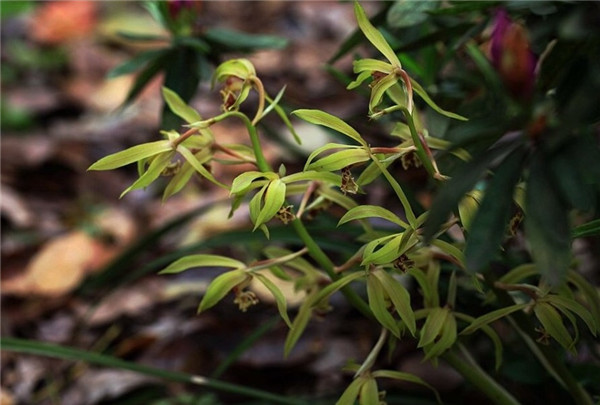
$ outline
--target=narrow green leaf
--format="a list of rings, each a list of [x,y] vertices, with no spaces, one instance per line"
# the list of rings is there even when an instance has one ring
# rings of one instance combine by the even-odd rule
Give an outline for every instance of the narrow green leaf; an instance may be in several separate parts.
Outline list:
[[[550,304],[543,302],[538,302],[534,308],[534,313],[548,334],[552,337],[562,346],[571,352],[575,353],[574,341],[566,328],[558,311]]]
[[[201,267],[221,267],[236,268],[240,269],[245,267],[245,263],[228,257],[208,254],[198,254],[194,255],[186,256],[174,262],[159,272],[158,274],[177,274],[190,268]]]
[[[425,307],[433,307],[439,304],[439,300],[437,297],[437,289],[434,289],[429,282],[425,274],[420,268],[413,267],[408,270],[408,274],[412,276],[417,282],[421,290],[423,297]]]
[[[429,17],[428,13],[438,7],[438,2],[429,0],[416,2],[409,0],[399,0],[389,9],[387,17],[388,25],[393,28],[405,28],[424,23]]]
[[[545,300],[565,314],[569,311],[573,312],[583,320],[586,324],[591,333],[595,336],[597,335],[598,327],[598,323],[600,320],[596,320],[592,315],[583,305],[572,299],[558,295],[552,295],[545,296]]]
[[[419,377],[415,375],[409,373],[397,371],[389,370],[377,370],[372,372],[372,376],[376,378],[388,378],[418,384],[428,388],[435,394],[437,402],[441,404],[442,402],[438,392],[433,386],[429,384]]]
[[[249,171],[241,174],[236,177],[233,181],[231,186],[230,195],[236,194],[242,192],[246,192],[251,183],[257,179],[262,178],[266,178],[270,179],[276,177],[273,172],[273,177],[268,174],[258,171]]]
[[[259,226],[265,223],[275,216],[283,204],[285,200],[286,184],[279,179],[275,179],[270,182],[266,189],[264,196],[264,203],[256,219],[254,230]]]
[[[373,114],[377,111],[376,107],[380,104],[384,94],[389,89],[397,83],[398,79],[395,74],[390,74],[380,79],[375,82],[371,89],[371,94],[369,104],[369,113]]]
[[[205,40],[216,43],[231,49],[231,50],[250,51],[267,48],[280,49],[288,45],[288,40],[284,38],[275,36],[250,34],[246,32],[240,32],[224,28],[210,28],[203,32]]]
[[[476,319],[467,327],[461,331],[461,334],[466,335],[474,332],[483,326],[495,321],[501,318],[505,317],[514,312],[521,310],[525,308],[530,304],[527,303],[523,303],[521,304],[517,304],[507,307],[502,308],[488,313]]]
[[[223,188],[228,189],[228,186],[218,181],[202,164],[190,150],[186,148],[181,145],[177,146],[177,150],[186,160],[197,171],[205,178],[215,184]]]
[[[404,229],[409,228],[409,225],[398,217],[397,215],[388,210],[384,208],[379,206],[367,205],[362,205],[354,208],[348,211],[338,222],[338,226],[353,220],[373,217],[380,218],[387,220],[393,223],[398,225]]]
[[[449,312],[440,332],[440,337],[434,343],[430,344],[425,347],[425,360],[427,360],[438,357],[442,354],[453,345],[456,341],[457,335],[456,320],[453,314]]]
[[[378,389],[377,384],[374,378],[366,378],[360,389],[359,402],[360,405],[380,405]]]
[[[411,78],[411,83],[413,91],[417,94],[433,109],[437,112],[447,117],[463,121],[468,121],[468,118],[452,112],[447,111],[438,106],[431,98],[420,84]]]
[[[309,170],[285,176],[286,177],[281,178],[282,181],[287,184],[295,182],[304,181],[318,181],[340,187],[341,183],[341,176],[333,173],[328,172],[324,172],[314,171]]]
[[[354,73],[368,72],[371,74],[376,71],[377,72],[388,74],[392,73],[394,71],[394,67],[389,63],[380,60],[368,58],[356,60],[353,63],[353,69]]]
[[[444,325],[449,314],[448,308],[436,307],[438,308],[432,308],[426,319],[425,323],[421,329],[421,336],[418,345],[419,348],[426,346],[433,342],[440,333]]]
[[[312,162],[315,157],[319,155],[323,152],[334,149],[355,150],[361,148],[358,146],[349,145],[333,143],[329,143],[314,150],[308,157],[304,167],[304,171],[307,171]]]
[[[157,58],[165,54],[166,50],[162,49],[156,50],[151,50],[143,52],[137,55],[131,59],[119,65],[111,70],[107,74],[107,78],[109,79],[134,72],[140,69],[145,65]]]
[[[123,105],[125,106],[129,104],[138,97],[138,96],[146,86],[159,72],[167,67],[167,65],[172,58],[174,54],[172,50],[167,50],[164,54],[160,55],[149,62],[145,68],[137,75],[134,83],[128,93]]]
[[[190,374],[151,367],[95,352],[88,351],[42,342],[18,339],[9,337],[2,337],[0,349],[6,351],[29,354],[79,362],[83,361],[90,364],[131,371],[144,375],[163,379],[169,381],[199,385],[206,389],[231,393],[237,395],[245,395],[249,397],[258,399],[264,402],[291,405],[308,405],[308,402],[278,395],[245,386],[232,384],[227,382]]]
[[[381,325],[392,332],[393,336],[400,337],[400,329],[397,323],[388,310],[385,298],[385,291],[378,278],[371,274],[367,278],[367,291],[369,307],[370,307],[375,317]]]
[[[186,162],[181,166],[178,172],[174,175],[167,185],[163,193],[163,202],[173,195],[182,190],[183,188],[189,181],[195,172],[194,168],[190,164]]]
[[[321,187],[317,192],[320,196],[348,210],[349,210],[357,206],[357,203],[351,198],[345,195],[334,189],[325,187]]]
[[[99,160],[90,166],[87,170],[109,170],[124,166],[149,157],[171,150],[172,148],[170,141],[166,140],[151,142],[138,145],[105,157]]]
[[[355,15],[359,26],[361,30],[367,38],[388,60],[391,64],[397,67],[401,67],[401,64],[397,56],[380,32],[372,25],[363,9],[357,1],[355,1],[354,6]]]
[[[259,214],[261,209],[262,201],[263,196],[266,190],[267,186],[266,185],[260,189],[253,197],[250,201],[249,206],[250,220],[256,225],[258,225],[257,220]]]
[[[198,308],[198,314],[210,308],[215,305],[221,300],[236,286],[247,280],[249,276],[244,269],[237,269],[222,274],[217,277],[210,283]]]
[[[180,98],[178,94],[171,90],[165,87],[162,87],[162,91],[163,97],[165,101],[173,113],[174,113],[185,121],[189,124],[196,122],[203,120],[202,119],[201,115],[194,109],[188,105]]]
[[[346,275],[331,283],[318,292],[314,299],[315,306],[319,306],[322,302],[338,291],[343,288],[350,283],[365,276],[364,272],[354,272]]]
[[[462,250],[455,246],[447,242],[440,239],[436,239],[431,242],[432,245],[437,247],[445,253],[449,255],[455,259],[462,268],[465,268],[465,256],[462,251]]]
[[[573,229],[571,234],[573,238],[580,238],[585,237],[596,236],[600,235],[600,219],[596,219],[588,222],[584,224],[578,226]]]
[[[155,180],[160,176],[163,171],[170,163],[171,159],[174,155],[174,152],[169,152],[159,155],[155,156],[152,160],[148,168],[144,174],[137,179],[134,183],[121,193],[120,198],[121,198],[127,193],[132,190],[144,188],[151,184]]]
[[[495,369],[498,370],[500,369],[502,362],[502,355],[503,351],[502,342],[500,338],[493,328],[488,325],[483,325],[480,329],[491,339],[495,349]],[[475,318],[469,315],[461,313],[455,312],[453,313],[457,318],[465,321],[472,324],[475,320]]]
[[[400,248],[402,241],[402,234],[396,234],[398,235],[392,238],[384,244],[376,251],[369,250],[365,249],[363,256],[363,260],[360,264],[364,266],[371,264],[379,265],[392,263],[395,260],[401,255]]]
[[[371,162],[361,173],[356,182],[359,186],[364,187],[372,182],[381,175],[381,171],[380,171],[378,166],[375,162]],[[387,168],[390,165],[398,158],[393,159],[386,159],[380,162],[380,164]],[[376,159],[383,159],[384,156],[379,154],[374,155]]]
[[[535,265],[531,263],[527,263],[516,267],[511,270],[500,278],[499,281],[506,284],[515,284],[520,282],[529,277],[540,274],[537,270]]]
[[[296,316],[288,333],[284,346],[284,356],[288,357],[298,340],[304,331],[312,315],[312,305],[313,301],[312,297],[307,297],[300,307]]]
[[[532,254],[540,272],[551,286],[556,286],[562,283],[565,279],[571,258],[571,251],[570,247],[571,241],[567,208],[563,204],[563,200],[557,193],[556,187],[547,169],[547,163],[541,151],[538,151],[534,156],[531,163],[526,193],[526,206],[525,229],[527,239],[530,243]],[[539,205],[543,199],[543,208]]]
[[[466,264],[466,269],[472,273],[480,272],[486,268],[493,259],[504,237],[507,223],[509,219],[513,202],[513,192],[516,184],[520,178],[523,161],[526,153],[525,149],[517,149],[502,162],[487,187],[480,208],[475,216],[469,234],[465,250]]]
[[[370,159],[369,153],[363,149],[349,149],[332,153],[332,154],[311,163],[308,167],[309,170],[330,171],[335,171],[354,164],[367,161]]]
[[[286,87],[284,86],[278,93],[274,99],[272,100],[266,100],[269,101],[269,105],[264,109],[262,114],[259,119],[261,119],[267,115],[274,109],[277,107],[285,91]]]
[[[412,335],[415,336],[416,330],[416,323],[415,316],[410,303],[410,295],[403,285],[389,274],[381,269],[372,273],[380,280],[380,281],[387,295],[392,302],[396,311],[404,322]]]
[[[598,322],[600,322],[600,297],[597,288],[586,280],[582,275],[574,271],[568,272],[568,281],[577,287],[585,299],[587,305],[594,318]]]
[[[440,228],[443,223],[447,221],[452,211],[457,207],[458,203],[467,192],[473,190],[476,182],[484,175],[489,164],[510,151],[513,145],[507,145],[505,146],[499,146],[477,156],[472,160],[468,162],[457,171],[450,180],[445,183],[441,188],[438,193],[425,223],[424,235],[425,241],[430,241]]]
[[[276,112],[280,118],[288,129],[294,138],[294,139],[298,145],[302,145],[302,141],[294,128],[285,111],[279,104],[274,104],[274,108]],[[266,94],[266,100],[271,103],[275,102]]]
[[[287,325],[291,328],[292,324],[288,316],[287,311],[287,303],[285,298],[283,294],[277,286],[273,282],[263,275],[257,272],[253,273],[254,277],[262,283],[272,294],[276,302],[278,309],[280,315]]]
[[[473,190],[465,195],[459,203],[458,207],[459,215],[462,224],[465,230],[470,231],[471,224],[473,219],[479,208],[482,196],[482,192],[478,190]]]
[[[356,130],[339,118],[323,111],[314,109],[302,109],[296,110],[291,114],[293,114],[306,121],[317,125],[321,125],[337,131],[349,137],[358,143],[363,146],[367,146],[366,142]]]
[[[336,405],[354,405],[357,398],[361,390],[361,388],[365,381],[363,378],[358,378],[353,380],[343,393],[336,403]]]
[[[368,71],[362,71],[357,77],[354,81],[352,81],[348,84],[346,88],[349,90],[356,88],[361,85],[364,81],[372,76],[372,72]],[[384,63],[386,62],[381,62]]]

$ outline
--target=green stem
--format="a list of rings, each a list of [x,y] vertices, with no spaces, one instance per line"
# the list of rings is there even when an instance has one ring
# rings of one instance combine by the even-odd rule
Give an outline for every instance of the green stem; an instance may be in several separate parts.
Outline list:
[[[416,151],[424,166],[429,174],[434,178],[438,178],[439,174],[435,169],[427,153],[415,126],[414,121],[411,114],[406,107],[402,107],[401,109],[405,116],[411,135],[413,142],[416,147]]]
[[[133,371],[145,375],[182,383],[189,383],[215,390],[237,394],[275,403],[287,405],[308,405],[307,401],[285,397],[273,393],[194,375],[155,368],[122,360],[117,358],[98,353],[46,343],[7,337],[3,337],[1,343],[1,350],[38,355],[67,360],[82,361],[103,366]]]
[[[497,405],[518,405],[519,403],[512,395],[492,378],[475,362],[467,355],[466,359],[460,356],[454,351],[456,349],[452,349],[445,352],[441,357],[456,370],[468,381],[481,391]],[[467,351],[461,346],[463,353]]]

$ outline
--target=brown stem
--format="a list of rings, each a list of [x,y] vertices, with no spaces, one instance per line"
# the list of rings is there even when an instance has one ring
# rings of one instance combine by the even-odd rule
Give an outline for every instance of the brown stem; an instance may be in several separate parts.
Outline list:
[[[251,160],[235,151],[223,145],[217,143],[213,143],[213,148],[231,156],[239,159],[244,162],[248,163],[252,163],[256,165],[256,161],[255,160]]]
[[[198,132],[198,128],[191,128],[176,139],[172,142],[173,148],[175,148],[184,141],[197,132]]]

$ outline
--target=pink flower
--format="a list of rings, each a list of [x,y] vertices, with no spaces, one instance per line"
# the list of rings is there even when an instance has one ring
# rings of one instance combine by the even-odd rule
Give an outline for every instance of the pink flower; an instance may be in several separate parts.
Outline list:
[[[504,9],[500,9],[496,12],[490,45],[490,59],[509,91],[514,97],[522,99],[527,99],[531,97],[535,82],[535,76],[536,58],[530,48],[528,37],[525,28],[519,24],[512,21]]]

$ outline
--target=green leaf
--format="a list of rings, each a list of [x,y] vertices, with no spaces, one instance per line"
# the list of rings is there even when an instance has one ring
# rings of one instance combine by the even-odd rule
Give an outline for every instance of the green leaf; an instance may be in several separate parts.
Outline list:
[[[465,256],[462,251],[462,250],[455,246],[447,242],[440,239],[436,239],[431,242],[432,245],[437,247],[445,253],[449,255],[455,259],[460,267],[465,268]]]
[[[584,212],[588,212],[592,211],[595,201],[592,188],[586,183],[586,179],[578,169],[575,163],[577,156],[572,156],[561,154],[556,154],[551,161],[551,170],[553,170],[554,177],[564,197],[569,203],[573,207]]]
[[[600,320],[596,320],[586,308],[575,300],[558,295],[547,295],[544,300],[549,303],[565,314],[570,311],[574,313],[582,319],[586,324],[591,333],[596,337]]]
[[[252,275],[258,280],[270,291],[274,298],[276,302],[278,309],[280,315],[287,325],[291,328],[292,324],[288,316],[287,311],[287,303],[285,298],[283,294],[277,286],[273,282],[263,275],[257,272]]]
[[[274,105],[275,110],[278,115],[290,132],[294,138],[297,144],[301,145],[302,141],[301,139],[295,130],[284,109],[278,104],[273,104],[275,102],[267,95],[265,95],[265,99]],[[285,88],[282,89],[282,93]]]
[[[237,269],[222,274],[217,277],[210,283],[202,300],[198,308],[198,314],[210,308],[215,305],[227,295],[232,289],[246,280],[250,277],[244,269]]]
[[[228,257],[208,254],[198,254],[196,255],[192,255],[186,256],[174,262],[159,272],[158,274],[177,274],[190,268],[201,267],[224,267],[241,269],[246,265],[242,262]]]
[[[359,402],[360,405],[380,405],[378,389],[377,384],[374,378],[369,378],[365,377],[365,380],[360,389]]]
[[[470,273],[482,272],[493,259],[500,245],[504,238],[506,226],[510,216],[513,202],[513,192],[516,184],[520,178],[522,166],[525,155],[525,149],[517,149],[501,163],[492,179],[487,186],[481,206],[474,218],[469,234],[465,250],[466,268]]]
[[[204,39],[218,44],[234,50],[245,51],[250,51],[269,48],[278,49],[284,48],[288,43],[287,39],[275,36],[250,34],[246,32],[240,32],[223,28],[211,28],[204,31]]]
[[[183,189],[183,188],[189,181],[195,172],[194,168],[190,164],[185,162],[176,174],[172,178],[167,185],[163,193],[162,202],[166,201],[170,197]]]
[[[430,307],[434,306],[439,305],[439,298],[437,295],[437,289],[433,287],[422,270],[415,267],[409,269],[407,274],[411,275],[417,282],[422,292],[425,307]]]
[[[466,335],[474,332],[485,325],[507,316],[512,313],[526,308],[530,304],[526,303],[517,304],[502,308],[488,313],[476,319],[467,327],[461,331],[461,334]]]
[[[377,111],[376,107],[380,104],[383,96],[385,92],[397,83],[398,79],[395,74],[390,74],[380,79],[375,82],[371,89],[371,94],[369,104],[369,113],[373,114]]]
[[[162,140],[134,146],[130,148],[105,157],[99,160],[90,166],[87,170],[109,170],[124,166],[149,157],[171,150],[173,148],[169,140]]]
[[[359,86],[367,79],[371,77],[372,76],[372,72],[368,71],[362,71],[357,77],[354,81],[352,81],[348,84],[346,88],[347,90],[351,90]],[[384,63],[386,62],[381,62]]]
[[[151,50],[143,52],[137,55],[131,59],[119,65],[111,70],[107,74],[107,78],[110,79],[123,75],[132,73],[140,69],[147,64],[156,59],[164,55],[167,51],[163,49],[156,50]]]
[[[436,1],[423,1],[399,0],[394,3],[388,12],[387,19],[388,25],[393,28],[407,28],[425,22],[429,17],[428,12],[437,8],[439,3]]]
[[[440,332],[440,337],[435,342],[428,345],[424,348],[426,353],[425,360],[427,360],[438,357],[442,354],[453,345],[456,341],[457,336],[456,325],[456,320],[453,314],[449,312],[447,317]]]
[[[418,384],[428,388],[435,394],[437,402],[441,404],[442,402],[438,392],[433,386],[429,384],[419,377],[415,375],[409,373],[397,371],[387,370],[377,370],[371,373],[371,375],[376,378],[388,378]]]
[[[600,219],[596,219],[583,224],[576,227],[572,230],[572,238],[580,238],[585,237],[596,236],[600,235]]]
[[[574,271],[568,272],[568,281],[576,286],[577,288],[583,295],[588,306],[590,311],[597,322],[600,322],[600,301],[600,297],[597,288],[586,280],[582,275]]]
[[[393,336],[400,337],[400,329],[397,323],[388,310],[385,298],[385,291],[379,279],[372,274],[367,277],[367,293],[369,306],[378,322],[384,327],[392,332]]]
[[[308,167],[309,170],[330,171],[339,170],[357,163],[368,161],[370,158],[369,153],[363,149],[349,149],[332,153],[332,154],[311,163]]]
[[[356,60],[353,63],[353,69],[354,73],[368,72],[370,74],[376,71],[382,73],[389,74],[394,71],[394,66],[386,62],[380,60],[368,58]]]
[[[336,405],[354,405],[357,398],[365,381],[363,378],[358,378],[353,380],[343,393],[336,403]]]
[[[433,342],[440,333],[443,327],[450,312],[448,308],[437,307],[431,309],[421,330],[421,334],[420,339],[418,345],[419,348],[424,347],[428,345]]]
[[[275,216],[283,204],[285,200],[286,184],[279,179],[275,179],[270,182],[265,191],[264,196],[264,203],[257,216],[254,229],[255,230],[261,225],[265,223]]]
[[[328,143],[314,150],[308,157],[303,170],[307,171],[314,158],[319,155],[323,152],[334,149],[355,150],[361,148],[358,146],[341,144],[333,143]]]
[[[129,370],[143,375],[181,383],[198,385],[208,389],[231,393],[237,395],[243,394],[251,398],[255,398],[264,402],[292,405],[308,405],[308,402],[278,395],[245,386],[232,384],[227,382],[190,374],[151,367],[95,352],[88,351],[42,342],[18,339],[9,337],[2,337],[0,350],[18,353],[23,353],[60,359],[81,362],[123,370]]]
[[[548,334],[556,340],[559,344],[572,353],[576,352],[573,339],[566,328],[558,311],[550,304],[543,302],[538,302],[534,308],[534,313]]]
[[[419,95],[429,106],[437,112],[447,117],[463,121],[468,121],[468,119],[458,114],[447,111],[438,106],[431,98],[420,84],[411,78],[411,83],[413,91]]]
[[[363,9],[357,1],[355,1],[354,6],[355,15],[359,26],[361,30],[367,38],[373,45],[376,48],[387,58],[390,63],[396,67],[401,67],[401,64],[397,56],[383,36],[370,22]]]
[[[474,188],[476,182],[484,175],[489,164],[500,157],[511,149],[514,145],[506,145],[494,148],[477,156],[472,160],[468,162],[457,171],[450,180],[445,183],[441,188],[438,193],[425,223],[424,235],[425,241],[430,241],[440,228],[443,223],[448,220],[450,213],[454,210],[458,203],[466,193]]]
[[[556,286],[564,282],[571,258],[570,245],[571,241],[567,208],[563,205],[563,201],[559,195],[547,169],[547,163],[539,150],[532,160],[526,193],[526,206],[525,229],[527,239],[530,244],[533,256],[540,272],[551,286]]]
[[[203,177],[215,184],[223,188],[228,189],[228,186],[218,181],[202,164],[190,150],[184,147],[180,144],[177,148],[177,150],[195,170],[199,172]]]
[[[305,329],[312,315],[312,307],[313,301],[312,297],[307,297],[301,305],[289,331],[284,345],[284,356],[287,358],[292,350]]]
[[[146,86],[161,70],[165,69],[167,65],[174,55],[173,51],[169,49],[164,52],[164,53],[149,61],[145,68],[137,75],[134,83],[129,91],[127,96],[123,104],[125,106],[131,103],[141,92]]]
[[[531,263],[527,263],[516,267],[501,277],[499,281],[506,284],[515,284],[520,282],[525,279],[534,275],[538,275],[539,273],[537,270],[535,265]]]
[[[163,171],[170,163],[171,159],[174,155],[174,152],[169,152],[154,157],[145,173],[137,179],[134,183],[121,193],[120,198],[121,198],[127,193],[132,190],[143,188],[147,187],[149,185],[160,176]]]
[[[257,171],[249,171],[241,174],[236,177],[233,181],[231,186],[230,195],[236,194],[242,192],[246,192],[251,184],[253,182],[257,179],[262,178],[268,178],[266,179],[276,178],[273,172],[272,176],[269,174]]]
[[[317,125],[321,125],[337,131],[349,137],[358,143],[363,146],[367,146],[366,142],[356,130],[339,118],[323,111],[314,109],[300,109],[291,113],[306,121]]]
[[[367,246],[363,255],[363,260],[360,264],[364,266],[371,264],[379,265],[391,263],[403,253],[399,250],[403,240],[403,234],[398,234],[388,241],[376,251],[374,251],[374,245],[367,245]]]
[[[465,230],[469,231],[473,219],[479,208],[481,200],[482,195],[481,191],[477,190],[473,190],[465,195],[459,203],[458,208],[460,219],[463,226]]]
[[[410,303],[410,295],[403,285],[389,274],[381,269],[372,273],[378,278],[386,293],[400,317],[402,319],[412,335],[415,336],[416,326],[415,316]]]
[[[384,208],[379,206],[367,205],[362,205],[351,209],[338,221],[338,226],[353,220],[373,217],[380,218],[384,219],[396,224],[405,229],[409,228],[409,225],[398,217],[397,215],[388,210]]]
[[[266,100],[269,101],[269,105],[264,109],[262,114],[259,119],[259,120],[266,116],[268,114],[274,109],[277,107],[285,91],[286,87],[284,86],[278,93],[275,98],[276,99],[270,100]],[[299,141],[299,138],[295,140]]]
[[[354,272],[346,275],[331,283],[318,292],[314,300],[315,306],[319,306],[325,300],[338,291],[343,288],[350,283],[365,276],[364,272]]]
[[[286,177],[281,178],[282,181],[287,184],[302,181],[318,181],[340,187],[341,183],[341,176],[333,173],[327,172],[311,171],[309,170],[285,176]]]
[[[162,87],[162,91],[163,97],[171,110],[174,113],[185,121],[189,124],[202,120],[201,115],[194,109],[188,105],[180,98],[178,94],[171,90],[165,87]]]
[[[493,328],[488,325],[483,325],[480,329],[491,339],[495,349],[495,367],[496,371],[500,369],[502,362],[502,355],[503,351],[502,342],[500,338]],[[457,318],[465,321],[471,323],[475,321],[475,318],[469,315],[461,313],[455,312],[453,313]]]

